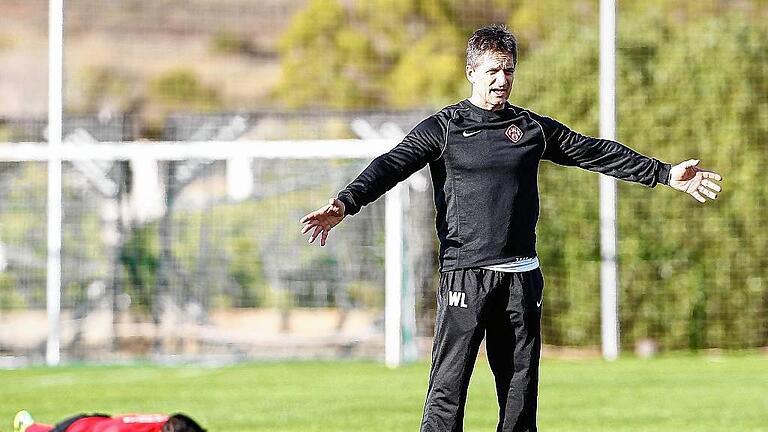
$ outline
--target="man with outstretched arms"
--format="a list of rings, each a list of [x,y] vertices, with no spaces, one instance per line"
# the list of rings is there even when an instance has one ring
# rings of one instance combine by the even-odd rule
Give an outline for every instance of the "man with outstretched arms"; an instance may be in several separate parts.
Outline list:
[[[720,175],[697,167],[699,160],[689,160],[673,166],[640,154],[619,143],[585,136],[550,118],[508,103],[518,57],[515,36],[502,25],[479,28],[468,41],[466,75],[473,87],[470,98],[447,107],[421,122],[395,148],[375,160],[327,205],[301,218],[304,233],[310,233],[310,243],[319,238],[323,246],[332,228],[429,163],[434,190],[437,232],[440,242],[440,281],[430,377],[421,428],[422,432],[462,431],[467,389],[479,346],[485,336],[488,360],[494,375],[499,406],[498,431],[536,431],[537,384],[541,343],[540,320],[544,282],[537,257],[535,229],[539,211],[537,175],[541,159],[565,166],[575,166],[651,187],[660,183],[689,194],[701,203],[718,196]]]

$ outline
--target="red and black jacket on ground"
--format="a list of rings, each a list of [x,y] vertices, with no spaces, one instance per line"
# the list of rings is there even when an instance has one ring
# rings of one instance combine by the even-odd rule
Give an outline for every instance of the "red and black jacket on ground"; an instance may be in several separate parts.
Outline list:
[[[91,415],[78,415],[65,420],[54,426],[35,423],[27,428],[26,432],[160,432],[170,417],[168,415],[154,414],[130,414],[111,417],[106,415],[96,414]]]

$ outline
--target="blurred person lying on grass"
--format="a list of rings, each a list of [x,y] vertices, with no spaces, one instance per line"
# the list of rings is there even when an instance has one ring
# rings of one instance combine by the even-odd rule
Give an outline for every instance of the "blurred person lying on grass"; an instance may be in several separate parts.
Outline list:
[[[206,432],[199,424],[189,417],[179,413],[170,415],[156,414],[127,414],[116,416],[111,416],[103,414],[79,414],[63,420],[55,425],[49,425],[35,422],[31,415],[26,411],[21,410],[17,413],[13,421],[13,432],[20,432]]]

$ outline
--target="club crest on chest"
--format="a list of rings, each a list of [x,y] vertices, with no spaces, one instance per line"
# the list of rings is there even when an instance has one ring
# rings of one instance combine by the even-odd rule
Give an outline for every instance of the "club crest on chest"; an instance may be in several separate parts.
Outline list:
[[[505,134],[513,143],[518,143],[522,137],[523,133],[521,129],[515,125],[511,125],[506,129]]]

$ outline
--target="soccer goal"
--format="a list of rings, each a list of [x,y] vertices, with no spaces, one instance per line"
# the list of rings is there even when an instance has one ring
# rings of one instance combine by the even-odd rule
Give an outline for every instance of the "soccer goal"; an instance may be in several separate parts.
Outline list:
[[[346,357],[383,358],[390,367],[415,356],[417,286],[431,283],[432,262],[416,270],[420,258],[435,259],[431,241],[419,239],[433,232],[427,180],[421,172],[333,231],[326,248],[308,244],[300,234],[299,217],[324,204],[361,171],[372,158],[397,144],[391,139],[372,139],[285,141],[99,142],[82,127],[69,131],[55,156],[44,143],[6,143],[0,146],[2,228],[0,232],[4,288],[0,321],[0,342],[18,356],[32,362],[43,355],[39,347],[47,346],[46,359],[119,359],[139,356],[160,359],[233,359]],[[52,206],[47,187],[48,165],[61,163],[61,197],[58,208]],[[60,251],[47,247],[45,233],[49,218],[61,218],[60,232],[48,232],[48,238],[60,238]]]

